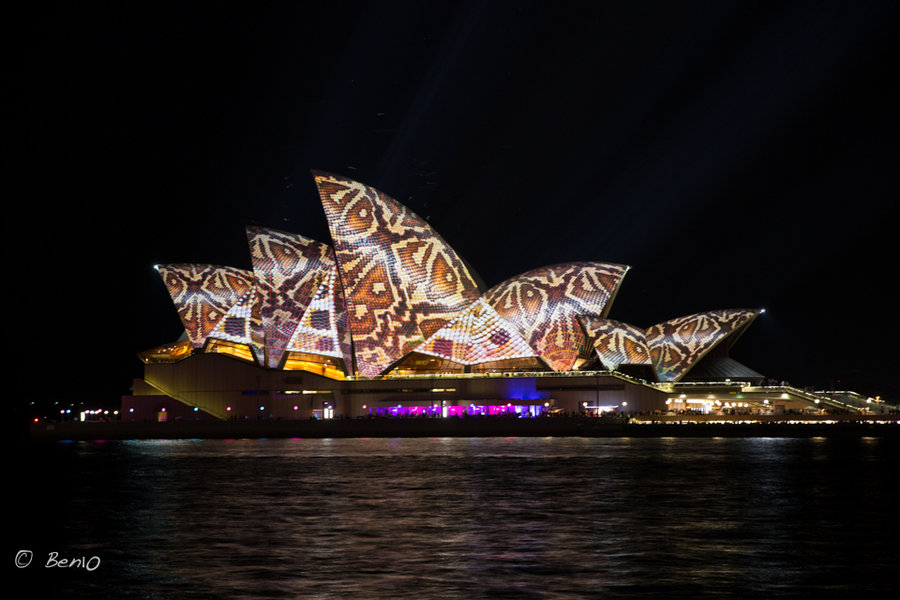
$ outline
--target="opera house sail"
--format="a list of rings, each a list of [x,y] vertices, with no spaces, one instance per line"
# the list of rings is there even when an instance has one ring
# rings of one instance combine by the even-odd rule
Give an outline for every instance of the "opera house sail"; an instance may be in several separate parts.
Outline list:
[[[177,262],[157,267],[185,330],[181,340],[141,353],[149,386],[224,419],[233,407],[197,390],[188,392],[181,380],[152,365],[173,365],[197,358],[197,369],[210,369],[202,356],[238,361],[249,369],[246,380],[267,381],[284,372],[281,383],[235,383],[243,397],[266,394],[273,398],[299,393],[328,396],[332,408],[344,401],[350,413],[359,413],[369,396],[375,404],[398,397],[401,410],[412,387],[385,383],[441,377],[458,383],[430,386],[431,393],[482,394],[485,402],[497,401],[496,395],[546,404],[585,384],[583,374],[617,378],[607,389],[640,384],[657,391],[692,380],[692,375],[735,363],[726,352],[761,311],[754,309],[713,310],[673,319],[645,328],[609,319],[610,309],[629,267],[619,264],[585,261],[533,268],[485,290],[480,288],[464,260],[426,221],[383,192],[352,179],[328,173],[312,173],[327,221],[330,244],[293,233],[254,225],[246,228],[251,269]],[[498,387],[474,382],[503,375],[530,380],[528,390],[498,392]],[[749,380],[763,377],[746,367],[742,370]],[[583,381],[566,388],[560,381]],[[314,379],[288,373],[314,373]]]

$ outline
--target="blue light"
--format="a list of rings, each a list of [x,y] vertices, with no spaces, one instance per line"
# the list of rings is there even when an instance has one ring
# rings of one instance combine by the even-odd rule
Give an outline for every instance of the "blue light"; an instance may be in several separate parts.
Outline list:
[[[549,392],[536,391],[536,381],[530,378],[524,379],[511,379],[506,381],[506,387],[504,400],[510,401],[525,400],[534,400],[545,399],[549,396]]]

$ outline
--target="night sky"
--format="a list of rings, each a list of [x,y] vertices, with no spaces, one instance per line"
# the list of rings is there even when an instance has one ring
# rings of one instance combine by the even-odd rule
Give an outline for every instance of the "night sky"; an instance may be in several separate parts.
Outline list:
[[[735,3],[384,2],[191,5],[152,3],[42,5],[33,12],[8,15],[4,28],[7,82],[7,242],[6,324],[13,326],[5,361],[14,387],[45,400],[72,399],[112,406],[142,371],[136,352],[177,339],[183,329],[153,264],[202,261],[250,269],[244,225],[255,224],[283,229],[331,243],[310,170],[328,170],[377,187],[421,215],[473,266],[488,287],[532,268],[566,261],[597,260],[631,265],[609,317],[643,327],[674,317],[719,308],[766,307],[732,351],[732,356],[766,375],[798,385],[854,390],[898,401],[897,258],[900,10],[895,2]]]

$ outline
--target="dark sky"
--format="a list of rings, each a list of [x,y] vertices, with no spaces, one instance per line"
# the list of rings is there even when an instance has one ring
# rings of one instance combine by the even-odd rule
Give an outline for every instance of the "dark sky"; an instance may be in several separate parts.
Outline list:
[[[328,170],[374,185],[421,215],[474,266],[488,287],[537,266],[576,260],[601,260],[632,265],[609,316],[643,327],[684,314],[720,308],[766,307],[731,354],[766,375],[802,385],[843,387],[898,400],[897,264],[900,13],[895,2],[837,3],[638,2],[557,4],[546,2],[225,3],[218,7],[157,3],[52,4],[8,17],[4,26],[8,105],[7,254],[13,273],[6,287],[13,341],[7,348],[15,382],[38,393],[113,404],[142,370],[136,352],[176,339],[182,328],[153,263],[206,262],[250,268],[243,226],[257,223],[331,242],[309,170]]]

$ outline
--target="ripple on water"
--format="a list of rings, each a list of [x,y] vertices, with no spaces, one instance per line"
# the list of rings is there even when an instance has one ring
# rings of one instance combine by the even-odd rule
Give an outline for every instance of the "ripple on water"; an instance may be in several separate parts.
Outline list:
[[[877,440],[492,438],[480,439],[259,440],[81,443],[56,446],[31,456],[33,467],[47,476],[21,496],[19,509],[26,519],[39,519],[34,541],[77,554],[93,551],[105,559],[99,577],[53,577],[54,587],[68,598],[88,598],[112,584],[122,598],[489,598],[682,597],[687,598],[840,596],[852,590],[897,591],[890,562],[897,553],[898,529],[889,510],[896,501],[886,472],[897,472],[897,450]]]

